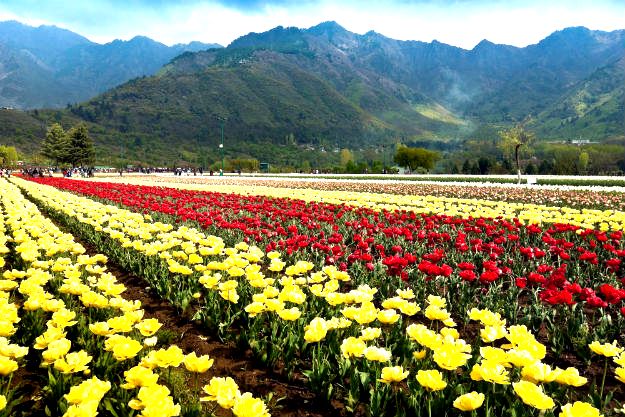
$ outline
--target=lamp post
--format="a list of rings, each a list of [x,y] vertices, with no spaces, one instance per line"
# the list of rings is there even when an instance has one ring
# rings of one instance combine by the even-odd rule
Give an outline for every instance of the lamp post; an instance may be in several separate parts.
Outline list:
[[[219,147],[221,151],[222,166],[221,167],[220,176],[224,176],[224,166],[225,168],[224,161],[224,123],[226,119],[223,117],[218,117],[221,123],[221,142],[219,146]]]
[[[386,174],[386,158],[385,145],[382,145],[383,153],[383,168],[382,173],[385,174]]]

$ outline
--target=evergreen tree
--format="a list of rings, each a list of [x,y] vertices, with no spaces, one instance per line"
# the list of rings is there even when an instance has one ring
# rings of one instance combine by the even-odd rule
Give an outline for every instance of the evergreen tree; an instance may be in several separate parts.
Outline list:
[[[67,145],[67,138],[66,133],[59,123],[54,123],[48,130],[42,144],[40,153],[45,157],[55,162],[56,166],[63,160]]]
[[[488,174],[493,165],[491,160],[488,158],[483,156],[478,159],[478,168],[481,175],[485,175]]]
[[[471,170],[471,162],[467,159],[466,158],[462,166],[461,171],[464,174],[470,174]]]
[[[91,165],[95,162],[95,151],[94,144],[89,135],[86,125],[80,124],[68,131],[68,140],[63,162],[70,163],[73,167]]]

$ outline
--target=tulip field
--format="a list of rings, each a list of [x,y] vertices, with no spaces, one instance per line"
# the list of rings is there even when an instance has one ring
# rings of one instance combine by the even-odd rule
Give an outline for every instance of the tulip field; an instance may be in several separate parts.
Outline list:
[[[529,189],[514,189],[508,193],[474,187],[446,186],[400,192],[401,187],[369,185],[353,190],[339,183],[249,183],[233,180],[189,181],[149,178],[99,181],[48,178],[0,180],[0,250],[3,278],[0,282],[0,397],[1,415],[101,416],[266,416],[307,415],[306,404],[290,415],[267,396],[229,376],[213,374],[213,359],[166,341],[158,319],[146,318],[140,302],[125,298],[126,288],[107,267],[108,262],[141,279],[161,299],[210,336],[251,355],[257,367],[272,371],[276,379],[305,387],[331,416],[618,416],[625,405],[625,218],[623,194],[579,191],[537,193]],[[185,381],[184,393],[174,381],[172,373]],[[37,390],[25,389],[36,378]]]

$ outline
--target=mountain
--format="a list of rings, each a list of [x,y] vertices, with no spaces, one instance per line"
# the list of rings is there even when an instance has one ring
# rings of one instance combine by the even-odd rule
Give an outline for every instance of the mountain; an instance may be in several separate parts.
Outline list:
[[[521,120],[530,115],[534,116],[558,102],[564,94],[578,83],[592,76],[596,70],[612,63],[625,56],[625,29],[611,32],[593,31],[580,27],[574,27],[555,32],[537,44],[529,46],[520,51],[523,58],[517,66],[505,74],[502,86],[484,95],[472,105],[473,109],[470,114],[483,119],[495,121],[506,120]]]
[[[625,131],[625,56],[595,71],[591,76],[577,83],[554,103],[538,115],[536,122],[536,128],[541,135],[549,138],[581,138],[596,141],[609,137],[622,136]]]
[[[337,107],[345,106],[345,100],[368,117],[385,137],[392,136],[431,138],[463,134],[479,123],[512,123],[546,111],[580,83],[595,76],[595,72],[625,55],[625,31],[604,32],[572,27],[554,33],[536,45],[520,48],[483,41],[470,51],[437,42],[397,41],[372,31],[362,35],[347,31],[335,22],[326,22],[307,29],[278,27],[263,33],[251,33],[232,42],[227,48],[180,55],[153,77],[144,82],[123,86],[81,106],[78,112],[87,116],[101,114],[100,107],[115,109],[131,105],[151,112],[155,106],[160,113],[179,114],[181,106],[195,118],[203,121],[212,110],[241,119],[240,128],[251,136],[282,136],[293,133],[304,143],[313,136],[340,137],[350,144],[362,135],[361,129],[343,131],[339,129],[303,132],[308,129],[287,111],[282,119],[272,117],[254,118],[265,111],[276,116],[287,108],[316,105],[319,91],[333,91]],[[115,127],[120,124],[113,109],[110,116],[92,117],[94,121]],[[226,84],[231,75],[233,85],[240,85],[240,78],[245,76],[248,95]],[[291,81],[294,75],[306,74],[308,81],[301,86]],[[169,99],[165,105],[158,92],[159,85],[167,89]],[[293,92],[310,99],[309,103],[293,100]],[[263,88],[268,84],[290,86],[273,91]],[[621,69],[617,66],[605,76],[611,77]],[[129,95],[141,98],[130,102],[124,102]],[[198,128],[190,127],[189,134],[195,135]],[[319,83],[319,89],[308,87],[314,82]],[[312,117],[326,118],[321,112]],[[138,123],[133,129],[143,130]],[[192,83],[194,89],[184,88]]]
[[[180,44],[170,47],[145,37],[136,37],[128,41],[117,40],[103,45],[92,42],[81,36],[70,31],[52,26],[31,27],[14,21],[0,22],[0,106],[25,109],[47,107],[62,107],[69,103],[84,101],[133,78],[152,74],[177,55],[189,51],[198,51],[221,46],[214,44],[205,44],[198,42],[187,44]]]
[[[625,30],[606,32],[577,27],[557,31],[538,43],[524,48],[495,44],[485,39],[469,51],[439,42],[398,41],[372,31],[359,35],[346,30],[335,22],[325,22],[307,29],[277,27],[269,31],[241,36],[225,48],[180,53],[152,76],[135,78],[96,97],[61,111],[40,111],[29,116],[48,124],[56,120],[68,126],[79,121],[87,122],[104,155],[151,156],[155,161],[176,160],[187,161],[201,157],[219,158],[217,143],[223,117],[227,156],[252,156],[264,160],[276,160],[280,154],[282,163],[294,165],[302,149],[373,148],[399,141],[418,143],[444,142],[446,148],[485,125],[494,131],[525,120],[543,138],[568,139],[582,136],[598,140],[624,136],[623,102]],[[112,61],[127,59],[149,71],[142,54],[159,48],[159,44],[142,37],[122,44],[135,52],[105,55]],[[116,82],[114,69],[90,73],[80,65],[90,68],[89,59],[82,58],[65,65],[88,79],[97,76]],[[75,38],[71,51],[89,49],[87,44]],[[32,71],[32,79],[43,84],[45,72]],[[20,64],[40,68],[20,55]],[[143,46],[133,49],[134,42]]]

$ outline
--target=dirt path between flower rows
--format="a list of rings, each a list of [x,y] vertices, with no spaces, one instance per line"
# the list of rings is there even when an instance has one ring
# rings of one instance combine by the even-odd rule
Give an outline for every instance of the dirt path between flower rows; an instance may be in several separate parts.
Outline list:
[[[203,327],[180,314],[171,304],[158,296],[141,278],[126,271],[110,259],[107,263],[108,270],[116,276],[119,282],[124,284],[127,289],[121,296],[129,300],[139,300],[145,313],[145,318],[157,318],[163,325],[159,333],[167,332],[171,339],[171,343],[178,345],[186,354],[195,351],[198,356],[207,354],[214,359],[214,364],[208,372],[200,376],[196,386],[203,387],[212,376],[231,377],[236,381],[242,392],[251,392],[257,397],[267,400],[272,395],[268,403],[271,415],[275,417],[338,417],[346,414],[340,405],[334,406],[319,398],[306,387],[303,380],[290,381],[266,368],[253,358],[250,351],[244,352],[230,344],[224,343],[207,333]],[[90,255],[97,253],[91,245],[75,236],[75,240],[83,245]],[[188,380],[187,384],[189,389],[193,389],[196,381]]]

